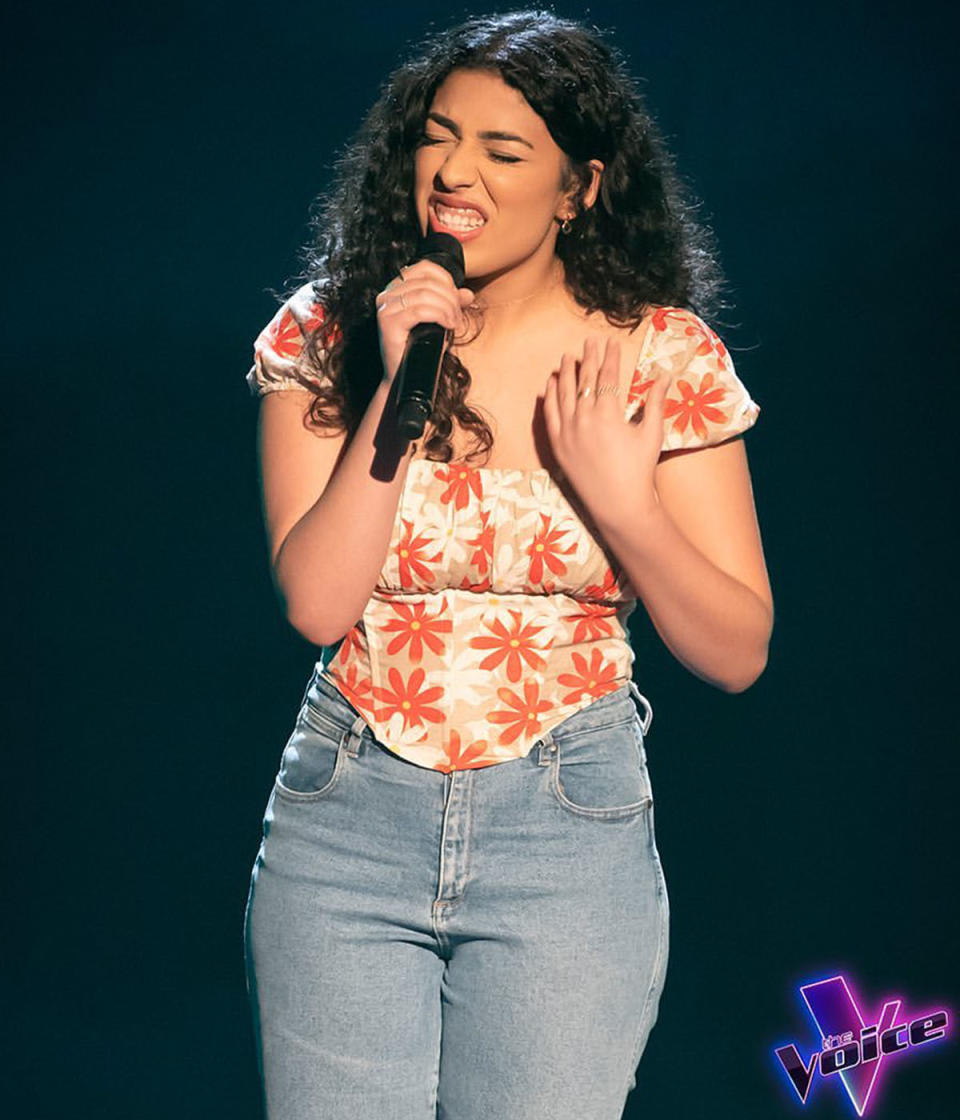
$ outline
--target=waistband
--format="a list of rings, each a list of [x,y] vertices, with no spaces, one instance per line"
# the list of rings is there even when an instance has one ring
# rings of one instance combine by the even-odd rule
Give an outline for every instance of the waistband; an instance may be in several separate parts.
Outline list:
[[[316,665],[304,691],[300,706],[306,703],[311,691],[321,695],[329,702],[329,710],[325,707],[327,717],[335,720],[345,730],[352,729],[357,736],[366,735],[371,739],[376,739],[375,734],[363,715],[353,706],[334,684],[322,674],[321,667]],[[643,737],[647,736],[653,721],[653,708],[651,702],[642,694],[634,681],[630,680],[614,691],[575,712],[553,730],[554,735],[561,734],[564,724],[586,713],[597,714],[597,706],[604,706],[604,702],[614,703],[616,697],[626,692],[633,700],[639,714]]]

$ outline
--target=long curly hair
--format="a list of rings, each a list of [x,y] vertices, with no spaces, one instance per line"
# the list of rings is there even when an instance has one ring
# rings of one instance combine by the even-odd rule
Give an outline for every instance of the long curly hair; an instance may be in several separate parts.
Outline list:
[[[433,37],[418,55],[400,65],[382,85],[380,96],[333,166],[332,184],[310,205],[309,240],[298,255],[302,268],[290,291],[310,282],[323,314],[304,342],[304,358],[323,374],[310,407],[310,421],[317,427],[352,433],[358,425],[383,374],[374,298],[414,255],[421,234],[414,199],[414,160],[435,91],[453,69],[486,70],[518,90],[542,119],[565,158],[563,191],[576,187],[577,214],[569,234],[557,236],[556,253],[563,263],[567,289],[588,313],[601,310],[612,325],[636,327],[653,305],[683,306],[708,319],[729,305],[718,297],[727,284],[718,261],[713,232],[695,217],[700,203],[675,169],[673,160],[619,51],[605,39],[606,33],[543,10],[531,9],[471,18]],[[454,421],[472,437],[468,460],[489,456],[494,436],[480,413],[465,402],[471,382],[469,370],[448,348],[443,359],[434,409],[423,445],[427,458],[449,462]],[[605,166],[597,202],[586,210],[579,205],[590,180],[589,159],[600,159]]]

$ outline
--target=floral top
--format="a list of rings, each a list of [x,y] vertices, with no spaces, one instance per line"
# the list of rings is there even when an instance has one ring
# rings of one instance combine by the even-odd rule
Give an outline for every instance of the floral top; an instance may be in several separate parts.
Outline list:
[[[409,464],[384,565],[362,616],[336,647],[325,648],[317,669],[347,698],[389,750],[417,765],[446,772],[492,765],[526,755],[539,738],[570,715],[631,680],[634,656],[626,623],[636,604],[635,593],[582,507],[573,505],[547,469],[480,468],[415,458]],[[687,308],[658,307],[639,328],[640,352],[624,409],[627,418],[642,404],[655,366],[673,376],[665,404],[663,450],[709,446],[752,427],[761,410],[738,377],[724,343],[704,321]],[[298,360],[305,335],[324,314],[308,283],[284,303],[257,338],[247,381],[252,394],[310,386],[317,378]]]

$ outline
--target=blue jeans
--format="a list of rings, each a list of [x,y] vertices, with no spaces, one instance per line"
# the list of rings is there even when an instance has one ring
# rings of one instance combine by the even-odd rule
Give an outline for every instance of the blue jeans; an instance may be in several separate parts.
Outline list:
[[[263,838],[253,869],[244,923],[247,976],[266,1115],[276,1120],[619,1120],[659,1005],[668,959],[669,902],[654,831],[653,799],[643,739],[653,711],[632,682],[590,704],[544,735],[525,758],[448,774],[416,766],[387,751],[349,702],[315,670],[282,757],[263,820]],[[647,705],[642,723],[634,699]]]

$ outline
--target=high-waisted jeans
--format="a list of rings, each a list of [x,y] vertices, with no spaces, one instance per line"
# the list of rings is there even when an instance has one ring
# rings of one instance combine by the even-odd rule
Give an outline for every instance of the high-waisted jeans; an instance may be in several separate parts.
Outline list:
[[[659,1005],[668,959],[669,902],[654,831],[653,799],[644,741],[653,710],[632,682],[579,710],[541,738],[525,758],[449,773],[419,767],[387,751],[353,707],[315,670],[282,757],[264,817],[262,842],[253,869],[244,924],[247,979],[266,1115],[279,1120],[619,1120]],[[642,722],[634,700],[646,705]]]

